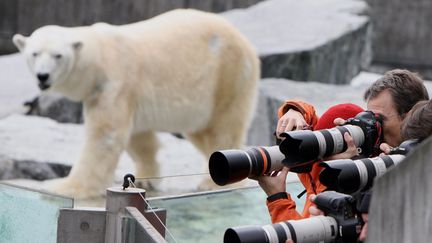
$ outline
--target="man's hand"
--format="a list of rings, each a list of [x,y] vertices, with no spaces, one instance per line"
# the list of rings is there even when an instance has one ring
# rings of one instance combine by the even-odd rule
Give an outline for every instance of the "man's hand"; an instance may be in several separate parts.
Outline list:
[[[357,148],[354,142],[354,140],[350,134],[346,132],[346,133],[343,134],[345,142],[347,143],[347,150],[341,153],[330,156],[322,160],[324,160],[324,161],[340,159],[349,159],[355,156],[359,155],[358,149]],[[341,126],[346,124],[346,120],[345,120],[341,118],[336,118],[333,123],[337,126]]]
[[[282,137],[280,137],[280,134],[290,131],[295,130],[303,130],[304,127],[308,125],[305,120],[302,114],[295,110],[291,109],[281,117],[278,121],[277,127],[276,130],[276,134],[277,138],[281,139],[285,139]]]
[[[359,155],[359,153],[354,141],[354,140],[351,135],[347,132],[345,133],[344,134],[344,139],[347,144],[347,148],[344,152],[337,154],[333,155],[323,159],[324,161],[340,159],[349,159],[355,156]]]
[[[254,177],[250,177],[250,179],[258,180],[257,181],[260,186],[268,196],[281,192],[285,192],[286,190],[286,181],[287,175],[290,169],[286,167],[282,167],[284,168],[279,172],[275,171],[269,176],[263,175],[265,176]]]
[[[346,121],[345,119],[341,118],[337,118],[334,120],[334,124],[337,126],[340,126],[345,125]]]
[[[316,207],[317,206],[313,205],[309,207],[309,212],[312,218],[312,216],[317,216],[324,215],[324,212]],[[316,198],[316,195],[313,194],[309,196],[309,200],[312,202],[314,202]]]
[[[359,236],[359,240],[361,241],[365,241],[366,239],[368,227],[368,214],[363,213],[362,216],[361,214],[364,224],[362,227],[361,232]]]
[[[391,146],[386,143],[381,143],[380,146],[380,150],[384,152],[382,153],[381,154],[381,155],[385,154],[389,154],[392,148]]]

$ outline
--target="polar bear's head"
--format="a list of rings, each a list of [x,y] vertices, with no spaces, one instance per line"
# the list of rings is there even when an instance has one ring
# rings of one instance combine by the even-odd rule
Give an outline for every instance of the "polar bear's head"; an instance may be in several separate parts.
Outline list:
[[[24,53],[31,71],[38,81],[39,89],[45,90],[65,82],[75,63],[79,52],[83,45],[81,41],[73,40],[70,39],[67,32],[61,27],[55,26],[47,26],[39,29],[32,33],[31,37],[25,37],[19,34],[13,35],[13,41],[21,53]]]

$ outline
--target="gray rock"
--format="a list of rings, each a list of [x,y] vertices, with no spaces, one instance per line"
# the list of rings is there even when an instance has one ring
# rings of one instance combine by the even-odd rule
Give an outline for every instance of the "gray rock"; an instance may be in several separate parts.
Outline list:
[[[5,159],[0,159],[0,180],[15,179],[25,179],[40,180],[38,181],[44,180],[67,176],[70,171],[71,166],[65,165],[60,163],[42,162],[43,163],[30,160],[19,160],[7,159],[3,158]]]
[[[264,0],[145,0],[147,1],[133,0],[127,1],[121,0],[99,1],[90,0],[70,1],[64,0],[47,3],[36,0],[30,0],[22,4],[17,1],[0,1],[0,55],[18,51],[11,41],[13,34],[18,33],[28,35],[37,28],[45,25],[52,24],[67,26],[76,26],[87,25],[99,22],[106,22],[114,24],[125,24],[146,19],[170,10],[180,8],[193,8],[213,12],[219,12],[228,10],[234,8],[243,8]]]
[[[432,50],[431,46],[432,34],[430,30],[432,23],[432,2],[423,0],[412,0],[408,2],[401,0],[367,0],[370,6],[370,13],[373,30],[372,46],[374,55],[374,61],[396,65],[412,69],[416,68],[429,69],[427,78],[432,78]]]
[[[75,102],[68,99],[60,95],[52,94],[46,94],[44,93],[39,96],[31,101],[25,103],[29,109],[26,115],[34,115],[51,118],[52,119],[62,123],[83,123],[84,120],[83,115],[83,107],[81,102]]]
[[[222,14],[231,22],[255,45],[262,61],[262,77],[283,78],[300,81],[312,81],[336,84],[346,84],[364,68],[368,66],[371,60],[370,37],[370,28],[367,16],[362,15],[367,9],[365,2],[353,0],[328,0],[324,1],[308,0],[304,1],[286,0],[267,0],[246,9],[231,10]]]

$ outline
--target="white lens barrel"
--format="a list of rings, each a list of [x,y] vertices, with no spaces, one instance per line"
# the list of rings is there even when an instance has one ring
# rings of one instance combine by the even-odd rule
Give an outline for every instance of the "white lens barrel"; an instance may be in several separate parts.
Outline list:
[[[279,241],[277,233],[273,226],[274,225],[266,225],[262,227],[266,234],[268,238],[268,243],[278,243],[281,241]]]
[[[392,154],[394,155],[389,155],[389,157],[391,157],[393,161],[394,165],[396,165],[400,163],[400,162],[406,158],[406,156],[405,155],[397,154]]]
[[[252,160],[248,153],[245,151],[240,151],[245,154],[248,159],[249,165],[250,163],[249,170],[249,175],[253,174],[252,173],[253,167]],[[237,150],[232,150],[235,151]]]
[[[329,242],[333,242],[337,235],[338,227],[336,220],[334,218],[326,216],[318,216],[300,220],[292,220],[288,221],[294,229],[297,241],[295,243],[306,243]]]
[[[326,141],[324,135],[320,132],[318,131],[314,132],[314,133],[317,139],[319,147],[319,157],[317,158],[321,159],[325,157],[324,156],[326,151]]]
[[[333,128],[328,130],[331,135],[332,136],[334,145],[333,146],[333,154],[336,154],[342,152],[344,144],[344,140],[343,135],[337,128]]]
[[[356,166],[358,170],[360,179],[360,184],[359,189],[360,189],[364,188],[367,184],[368,180],[368,172],[366,166],[363,161],[359,160],[352,161]]]
[[[359,126],[348,125],[344,125],[344,126],[348,131],[353,138],[356,146],[357,147],[361,146],[364,142],[365,138],[363,131]]]
[[[282,169],[283,168],[282,161],[285,157],[283,153],[280,151],[279,146],[262,146],[263,149],[266,150],[269,155],[270,158],[269,159],[271,162],[270,172],[274,171],[278,171]]]

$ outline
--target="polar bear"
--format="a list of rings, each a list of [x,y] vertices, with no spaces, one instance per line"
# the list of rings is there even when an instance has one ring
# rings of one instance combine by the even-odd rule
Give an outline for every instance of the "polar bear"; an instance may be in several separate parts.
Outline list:
[[[58,92],[73,100],[83,102],[86,133],[86,140],[79,160],[73,166],[69,176],[50,182],[47,190],[70,196],[86,198],[100,195],[113,180],[115,168],[122,152],[126,150],[135,162],[137,176],[146,177],[158,175],[156,156],[158,146],[155,131],[181,133],[208,158],[213,151],[221,149],[238,148],[243,145],[255,106],[260,72],[259,58],[253,46],[235,27],[222,17],[215,14],[189,9],[177,9],[141,22],[117,26],[102,23],[79,27],[44,26],[36,30],[28,37],[17,34],[13,36],[13,42],[25,57],[32,73],[37,79],[41,90]],[[207,161],[202,164],[207,168]]]

